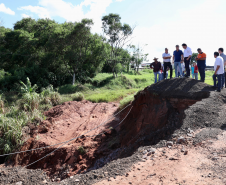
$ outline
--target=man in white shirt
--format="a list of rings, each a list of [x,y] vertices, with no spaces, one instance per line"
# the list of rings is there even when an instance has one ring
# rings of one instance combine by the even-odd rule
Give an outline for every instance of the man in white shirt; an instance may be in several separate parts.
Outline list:
[[[222,87],[225,87],[226,89],[226,73],[225,69],[226,63],[226,55],[224,53],[224,49],[223,48],[219,48],[218,51],[220,56],[223,58],[224,62],[224,71],[222,79]]]
[[[191,59],[192,53],[192,52],[191,48],[187,47],[188,46],[184,43],[185,44],[182,44],[183,49],[184,47],[184,61],[186,70],[186,74],[185,77],[190,77],[190,68],[189,67]]]
[[[218,88],[217,89],[216,91],[220,92],[222,88],[222,79],[224,71],[224,61],[222,57],[218,55],[220,54],[217,52],[215,52],[214,55],[215,59],[216,58],[214,66],[214,70],[215,72],[213,76],[214,84],[214,88]],[[218,80],[218,86],[216,83],[216,77]]]
[[[164,79],[166,79],[166,72],[168,66],[170,70],[170,80],[172,77],[172,71],[171,58],[172,56],[168,53],[168,49],[166,47],[165,49],[165,53],[163,53],[162,58],[163,56],[164,68]]]

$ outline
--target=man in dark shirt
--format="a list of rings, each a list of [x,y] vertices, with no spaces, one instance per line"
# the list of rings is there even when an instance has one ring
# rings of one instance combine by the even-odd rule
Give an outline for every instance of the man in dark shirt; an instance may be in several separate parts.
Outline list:
[[[176,49],[173,54],[173,59],[175,72],[175,76],[177,79],[178,75],[178,71],[181,75],[182,74],[182,70],[181,63],[183,63],[183,53],[180,49],[179,51],[179,45],[176,45]],[[177,70],[179,67],[179,71]]]
[[[150,68],[153,69],[155,79],[155,83],[157,83],[157,75],[159,75],[159,77],[158,81],[162,80],[161,79],[160,71],[161,69],[161,64],[162,63],[158,62],[158,58],[154,58],[154,60],[153,58],[154,62],[150,64]]]

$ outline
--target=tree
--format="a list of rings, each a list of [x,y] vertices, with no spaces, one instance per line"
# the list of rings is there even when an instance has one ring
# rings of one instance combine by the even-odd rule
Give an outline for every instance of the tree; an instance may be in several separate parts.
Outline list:
[[[76,83],[75,82],[75,75],[78,74],[83,75],[84,71],[82,69],[83,65],[87,60],[88,59],[88,55],[92,55],[92,53],[89,48],[90,46],[94,40],[90,31],[93,24],[93,21],[90,19],[83,19],[80,23],[76,23],[72,31],[68,36],[67,39],[68,47],[65,58],[67,59],[67,61],[66,65],[67,65],[72,69],[73,73],[73,80],[72,84]]]
[[[114,78],[117,77],[117,73],[115,73],[115,67],[122,59],[120,55],[120,52],[123,47],[131,40],[130,38],[132,35],[134,28],[133,28],[127,24],[123,24],[120,22],[121,18],[118,14],[110,14],[108,15],[103,17],[102,20],[102,28],[104,33],[107,37],[107,43],[109,43],[110,47],[110,52],[107,59],[108,63],[111,67]]]
[[[54,20],[46,19],[40,19],[36,20],[29,18],[25,18],[15,23],[13,30],[4,28],[4,27],[0,25],[0,71],[3,70],[0,81],[0,89],[5,89],[10,90],[21,81],[26,82],[28,76],[32,84],[37,84],[39,88],[46,87],[51,84],[55,87],[73,82],[73,85],[77,81],[84,82],[101,71],[106,61],[106,56],[110,56],[111,47],[109,43],[105,42],[103,36],[91,33],[90,28],[93,23],[91,19],[85,19],[80,22],[67,22],[60,24],[56,23]],[[126,53],[124,49],[120,49],[117,55],[123,66],[124,64],[121,58],[125,58]]]
[[[130,68],[131,58],[130,53],[126,50],[122,49],[121,53],[120,54],[122,58],[122,62],[121,62],[123,66],[124,64],[124,68],[126,68],[128,74]]]
[[[134,45],[130,45],[130,47],[132,50],[133,55],[132,60],[137,68],[137,72],[135,68],[135,70],[138,74],[139,66],[142,62],[147,60],[147,58],[148,54],[144,54],[143,51],[144,53],[144,49],[138,45],[138,47],[137,47]]]
[[[193,53],[191,57],[191,64],[192,64],[197,61],[195,59],[198,55],[198,53]]]

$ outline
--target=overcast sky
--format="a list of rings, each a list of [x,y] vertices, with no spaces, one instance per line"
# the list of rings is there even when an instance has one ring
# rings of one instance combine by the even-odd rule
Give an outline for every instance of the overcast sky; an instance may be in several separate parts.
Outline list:
[[[207,55],[207,65],[213,65],[214,61],[213,53],[220,47],[226,48],[226,23],[224,22],[226,15],[226,0],[154,0],[31,0],[21,0],[17,1],[13,0],[0,0],[0,20],[3,20],[3,26],[10,28],[13,28],[13,24],[25,17],[31,17],[35,19],[42,18],[48,18],[53,19],[60,23],[67,21],[79,21],[83,18],[92,18],[95,23],[92,32],[101,33],[101,16],[111,13],[118,13],[122,18],[122,22],[130,24],[132,26],[136,25],[134,35],[133,44],[138,45],[143,45],[148,44],[145,48],[145,53],[149,53],[149,60],[152,61],[154,57],[158,57],[162,62],[162,55],[165,47],[169,48],[169,53],[173,54],[176,44],[186,43],[191,48],[193,52],[197,52],[197,48],[201,48]]]

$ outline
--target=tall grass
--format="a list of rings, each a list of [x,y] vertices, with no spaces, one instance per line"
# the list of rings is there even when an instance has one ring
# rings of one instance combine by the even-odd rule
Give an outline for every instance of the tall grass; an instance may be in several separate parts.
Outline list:
[[[25,140],[21,138],[27,135],[23,132],[23,128],[27,125],[27,123],[39,124],[45,117],[42,112],[40,108],[41,105],[47,105],[54,106],[60,103],[61,99],[60,94],[54,91],[51,85],[44,89],[41,90],[43,91],[39,94],[35,92],[36,88],[36,85],[32,86],[28,78],[27,80],[27,84],[21,83],[21,98],[11,106],[7,106],[7,111],[1,111],[0,118],[0,153],[6,153],[18,150]],[[2,99],[3,96],[0,97],[2,101],[4,106],[4,102]]]
[[[72,95],[71,96],[73,101],[81,101],[85,98],[84,97],[83,93],[79,92],[76,93]]]
[[[41,112],[36,109],[32,112],[20,111],[13,106],[11,108],[10,106],[7,114],[0,114],[0,153],[8,153],[14,151],[15,149],[19,149],[19,147],[23,144],[24,140],[21,139],[22,137],[25,133],[23,133],[23,127],[27,125],[27,123],[32,122],[37,119],[41,122],[45,118]]]

